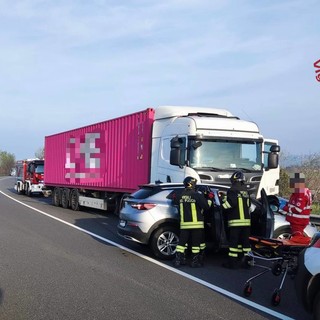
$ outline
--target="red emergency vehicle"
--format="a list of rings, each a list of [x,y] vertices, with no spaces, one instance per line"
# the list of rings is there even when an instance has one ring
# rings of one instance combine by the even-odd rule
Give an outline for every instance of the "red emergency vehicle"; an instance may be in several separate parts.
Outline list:
[[[25,194],[31,196],[34,194],[41,194],[42,192],[44,176],[44,160],[34,159],[27,160],[21,160],[16,162],[16,177],[15,190],[20,194]]]

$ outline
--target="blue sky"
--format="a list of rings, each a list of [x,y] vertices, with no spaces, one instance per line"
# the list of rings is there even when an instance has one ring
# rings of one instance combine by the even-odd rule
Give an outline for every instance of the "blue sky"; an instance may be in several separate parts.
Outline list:
[[[124,1],[118,0],[24,0],[0,0],[0,102],[1,106],[0,149],[14,154],[17,159],[32,158],[37,150],[43,146],[45,136],[161,105],[183,105],[224,108],[243,119],[256,121],[265,137],[278,139],[284,153],[299,154],[319,153],[320,85],[316,78],[314,63],[320,59],[320,25],[318,0],[256,0],[252,1],[204,0],[165,0],[161,1],[133,0]]]

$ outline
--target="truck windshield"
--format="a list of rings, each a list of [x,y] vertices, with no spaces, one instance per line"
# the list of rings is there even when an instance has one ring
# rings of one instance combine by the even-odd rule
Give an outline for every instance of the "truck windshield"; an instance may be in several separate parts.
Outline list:
[[[252,141],[240,140],[242,141],[228,140],[190,139],[189,142],[189,159],[190,167],[197,169],[225,170],[240,169],[250,171],[262,171],[262,141]]]
[[[35,173],[41,174],[44,173],[44,165],[42,164],[37,164],[35,167]]]

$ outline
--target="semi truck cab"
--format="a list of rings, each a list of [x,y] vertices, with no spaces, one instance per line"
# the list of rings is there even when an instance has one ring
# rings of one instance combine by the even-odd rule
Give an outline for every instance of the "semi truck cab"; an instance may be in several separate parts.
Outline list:
[[[182,182],[185,176],[194,176],[199,182],[223,185],[230,185],[230,177],[235,170],[241,170],[245,173],[246,179],[254,195],[259,195],[263,187],[268,194],[277,194],[279,190],[279,167],[278,154],[280,150],[277,140],[268,140],[263,137],[255,123],[241,120],[225,110],[221,109],[181,108],[175,109],[174,107],[169,110],[162,110],[158,115],[156,110],[153,131],[153,141],[151,167],[151,182]]]

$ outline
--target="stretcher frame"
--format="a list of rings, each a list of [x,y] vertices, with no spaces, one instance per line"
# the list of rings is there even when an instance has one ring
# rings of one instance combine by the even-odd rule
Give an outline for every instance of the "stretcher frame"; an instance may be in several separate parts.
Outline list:
[[[299,243],[294,241],[288,240],[271,239],[258,237],[249,237],[251,247],[251,251],[245,256],[245,263],[248,268],[256,266],[263,270],[246,280],[243,291],[244,296],[250,297],[253,291],[252,282],[258,278],[269,272],[276,276],[281,276],[278,286],[274,290],[271,297],[271,302],[273,306],[279,305],[281,301],[281,292],[287,275],[290,275],[293,279],[297,270],[298,257],[301,251],[306,248],[309,242]],[[261,264],[263,262],[266,264]]]

